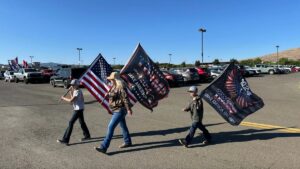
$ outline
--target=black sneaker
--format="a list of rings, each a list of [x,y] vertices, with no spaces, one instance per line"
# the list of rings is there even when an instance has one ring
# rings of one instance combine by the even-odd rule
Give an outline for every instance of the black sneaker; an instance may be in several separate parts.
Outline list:
[[[108,151],[100,147],[94,147],[95,150],[104,154],[106,154],[106,151]]]
[[[123,144],[118,147],[121,148],[126,148],[132,146],[132,143],[127,144],[129,143],[123,143]]]
[[[81,138],[80,141],[87,141],[91,139],[91,137],[83,137],[85,138]]]
[[[188,148],[188,145],[185,139],[180,139],[178,140],[180,144],[187,148]]]
[[[69,143],[63,140],[57,139],[57,142],[61,144],[63,144],[67,146],[69,145]]]

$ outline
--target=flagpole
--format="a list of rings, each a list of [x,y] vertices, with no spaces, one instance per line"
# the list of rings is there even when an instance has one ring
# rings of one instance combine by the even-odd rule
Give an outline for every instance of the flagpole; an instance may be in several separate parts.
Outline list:
[[[96,57],[96,58],[87,69],[81,76],[78,80],[80,81],[78,82],[80,82],[83,75],[87,73],[86,72],[90,70],[90,67],[94,65],[96,61],[97,59],[98,61],[98,58],[102,56],[101,53]],[[64,97],[69,93],[72,88],[72,85],[66,92],[63,96]],[[61,100],[60,98],[59,103]]]

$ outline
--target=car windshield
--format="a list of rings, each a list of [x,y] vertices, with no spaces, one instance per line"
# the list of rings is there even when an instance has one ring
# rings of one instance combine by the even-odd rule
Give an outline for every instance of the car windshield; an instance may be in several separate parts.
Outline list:
[[[13,72],[9,72],[10,75],[13,75],[15,73]]]

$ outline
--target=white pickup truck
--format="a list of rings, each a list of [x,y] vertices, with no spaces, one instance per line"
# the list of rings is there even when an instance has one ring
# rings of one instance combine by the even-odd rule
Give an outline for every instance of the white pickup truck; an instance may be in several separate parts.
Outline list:
[[[20,68],[18,72],[14,73],[15,79],[15,80],[18,84],[19,81],[24,81],[24,83],[28,84],[29,82],[38,81],[42,81],[43,79],[41,72],[39,72],[35,69],[31,68]]]

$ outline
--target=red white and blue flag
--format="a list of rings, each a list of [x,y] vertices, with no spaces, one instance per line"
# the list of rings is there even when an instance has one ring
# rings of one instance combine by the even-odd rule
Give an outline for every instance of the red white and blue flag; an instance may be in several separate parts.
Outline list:
[[[126,81],[128,86],[130,90],[141,104],[152,111],[154,107],[158,106],[158,101],[168,96],[169,91],[169,87],[168,83],[164,77],[163,73],[161,72],[159,68],[150,58],[144,50],[140,44],[138,44],[137,48],[128,62],[123,68],[120,73],[122,78]]]
[[[200,96],[210,104],[224,119],[232,125],[239,125],[244,118],[260,109],[265,105],[262,99],[254,93],[251,90],[245,78],[241,74],[237,66],[231,63],[217,79],[213,81],[210,85],[201,92]]]
[[[108,92],[111,87],[108,82],[107,77],[112,73],[113,69],[106,61],[100,53],[87,70],[82,76],[79,80],[104,108],[105,108],[111,115],[112,111],[109,107],[109,103],[108,98],[106,96]],[[133,106],[137,102],[133,94],[128,90],[127,91],[127,92],[129,99]]]
[[[20,67],[20,65],[18,63],[18,57],[16,57],[16,58],[12,60],[8,60],[8,64],[9,64],[11,70],[16,71],[18,71]]]

